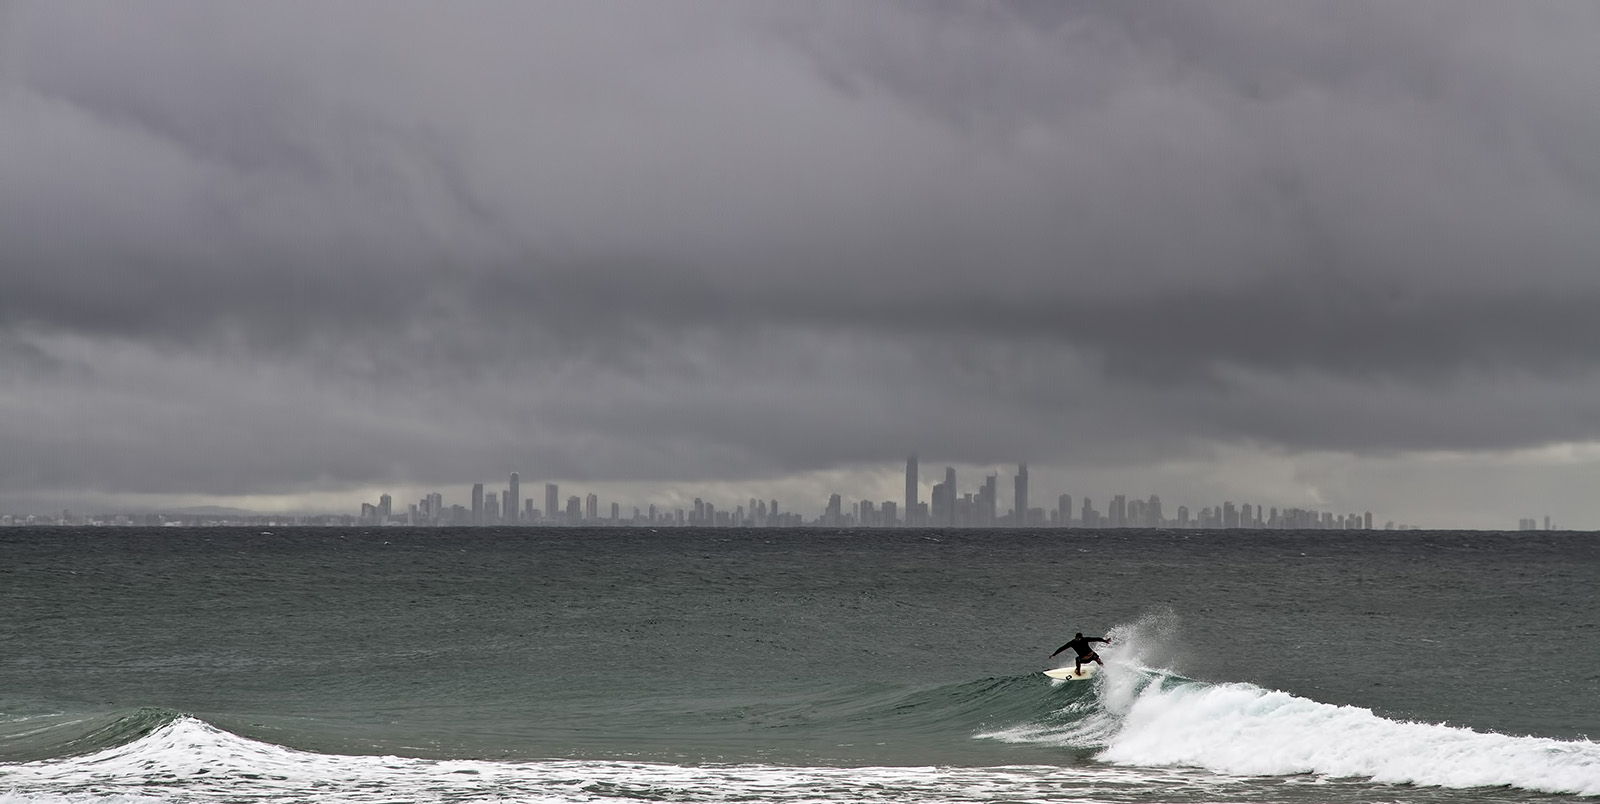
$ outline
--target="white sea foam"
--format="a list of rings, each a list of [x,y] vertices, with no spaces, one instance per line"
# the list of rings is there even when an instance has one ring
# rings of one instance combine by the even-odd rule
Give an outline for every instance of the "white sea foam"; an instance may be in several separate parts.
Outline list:
[[[1380,782],[1458,788],[1507,786],[1542,792],[1600,795],[1600,743],[1485,733],[1446,725],[1389,720],[1360,707],[1331,705],[1247,684],[1213,684],[1168,678],[1146,670],[1113,663],[1097,679],[1101,694],[1097,711],[1085,713],[1063,711],[1059,721],[1010,728],[979,735],[991,739],[1078,748],[1098,748],[1097,760],[1132,767],[1193,767],[1236,776],[1284,776],[1309,773],[1326,778],[1360,778]],[[1129,693],[1132,678],[1142,679],[1137,692]]]
[[[1246,684],[1213,685],[1190,681],[1165,690],[1152,683],[1139,694],[1121,717],[1122,726],[1097,758],[1124,765],[1200,767],[1231,774],[1268,775],[1314,773],[1329,777],[1363,777],[1382,782],[1454,787],[1510,786],[1534,791],[1600,795],[1600,746],[1592,742],[1502,735],[1437,724],[1402,722],[1382,718],[1363,708],[1330,705]]]
[[[1097,760],[1127,767],[1190,767],[1236,776],[1286,776],[1301,774],[1451,788],[1506,786],[1541,792],[1600,796],[1600,744],[1483,732],[1446,725],[1389,720],[1361,707],[1331,705],[1248,684],[1212,684],[1194,681],[1145,665],[1148,659],[1160,660],[1176,626],[1176,616],[1159,612],[1112,631],[1113,645],[1102,651],[1107,664],[1094,680],[1096,697],[1076,700],[1047,721],[978,734],[982,738],[1092,750]]]
[[[564,760],[519,762],[469,761],[315,754],[249,740],[184,717],[135,742],[85,756],[0,766],[0,804],[155,804],[159,802],[327,802],[352,803],[508,801],[554,804],[627,801],[726,802],[776,802],[780,804],[871,803],[894,800],[967,804],[974,801],[1119,800],[1161,801],[1166,790],[1185,789],[1191,801],[1226,799],[1225,781],[1208,772],[1179,769],[1031,766],[972,768],[932,767],[792,767],[769,765],[678,765],[662,763]]]

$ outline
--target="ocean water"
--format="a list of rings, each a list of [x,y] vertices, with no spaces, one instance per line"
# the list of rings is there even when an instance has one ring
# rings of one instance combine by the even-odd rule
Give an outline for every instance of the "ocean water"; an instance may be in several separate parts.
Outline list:
[[[793,802],[1364,802],[1595,801],[1600,790],[1600,558],[1600,535],[1579,533],[515,529],[49,529],[0,528],[0,804],[191,802]],[[1112,637],[1103,674],[1091,681],[1051,682],[1046,656],[1078,631]]]

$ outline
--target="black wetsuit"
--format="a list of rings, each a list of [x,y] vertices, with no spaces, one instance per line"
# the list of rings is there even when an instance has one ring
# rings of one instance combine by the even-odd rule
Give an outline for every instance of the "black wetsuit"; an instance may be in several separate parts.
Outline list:
[[[1053,656],[1071,648],[1075,650],[1080,660],[1095,656],[1094,652],[1090,647],[1090,643],[1094,642],[1109,643],[1108,639],[1091,637],[1079,637],[1068,642],[1052,654]]]

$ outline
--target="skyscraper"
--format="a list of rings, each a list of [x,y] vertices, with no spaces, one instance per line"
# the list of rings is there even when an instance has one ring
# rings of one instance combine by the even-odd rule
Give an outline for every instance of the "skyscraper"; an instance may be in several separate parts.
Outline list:
[[[472,524],[476,525],[480,525],[484,524],[483,512],[484,506],[484,487],[482,483],[475,483],[472,488],[471,517]]]
[[[521,506],[520,497],[520,480],[519,473],[511,472],[509,480],[509,503],[503,507],[503,515],[508,523],[515,523],[519,517],[519,510]]]
[[[982,488],[983,508],[980,516],[982,520],[979,524],[985,527],[991,527],[995,525],[997,520],[997,474],[990,474],[985,479],[985,484]]]
[[[905,484],[905,504],[906,520],[905,524],[909,526],[923,524],[913,521],[918,504],[919,495],[918,459],[916,454],[912,453],[907,459],[906,463]]]
[[[558,492],[558,485],[553,483],[545,483],[545,516],[547,520],[554,522],[559,520],[560,508],[560,500]]]
[[[944,527],[955,527],[955,499],[958,495],[955,491],[955,466],[945,466],[944,471],[944,509],[939,515],[944,523]]]
[[[1028,503],[1028,471],[1026,463],[1021,463],[1014,481],[1014,516],[1013,525],[1020,526],[1029,524],[1028,517],[1029,508]]]

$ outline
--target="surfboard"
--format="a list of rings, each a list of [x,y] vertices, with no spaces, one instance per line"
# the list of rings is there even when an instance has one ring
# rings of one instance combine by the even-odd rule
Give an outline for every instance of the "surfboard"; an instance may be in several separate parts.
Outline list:
[[[1051,678],[1068,681],[1074,681],[1092,678],[1096,675],[1100,666],[1096,664],[1085,664],[1078,673],[1074,674],[1073,668],[1065,667],[1043,671],[1045,675]]]

